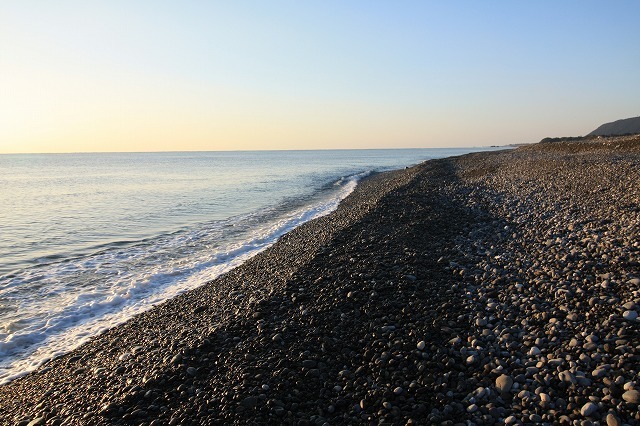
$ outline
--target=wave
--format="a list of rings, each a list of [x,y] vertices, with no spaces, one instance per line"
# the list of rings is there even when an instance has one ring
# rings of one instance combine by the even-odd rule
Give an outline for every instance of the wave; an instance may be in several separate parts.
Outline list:
[[[236,267],[273,244],[286,233],[298,226],[335,210],[340,202],[355,189],[358,181],[372,172],[367,171],[340,178],[325,185],[310,198],[289,200],[282,204],[243,215],[202,224],[190,229],[136,241],[118,241],[98,247],[90,254],[24,269],[0,278],[0,309],[6,321],[0,325],[0,385],[36,369],[49,360],[64,354],[84,343],[92,337],[164,301],[201,285]]]

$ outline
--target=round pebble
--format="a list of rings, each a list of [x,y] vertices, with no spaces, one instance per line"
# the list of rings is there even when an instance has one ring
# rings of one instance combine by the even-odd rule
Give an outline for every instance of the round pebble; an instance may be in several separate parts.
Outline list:
[[[503,393],[506,393],[510,391],[512,387],[513,383],[513,379],[510,376],[503,374],[497,378],[495,383],[498,390],[499,391]]]
[[[592,416],[598,409],[598,406],[592,402],[587,402],[587,403],[583,405],[580,411],[581,414],[586,417]]]
[[[629,403],[635,404],[639,404],[640,402],[640,392],[634,389],[630,390],[625,391],[622,396],[623,400]]]

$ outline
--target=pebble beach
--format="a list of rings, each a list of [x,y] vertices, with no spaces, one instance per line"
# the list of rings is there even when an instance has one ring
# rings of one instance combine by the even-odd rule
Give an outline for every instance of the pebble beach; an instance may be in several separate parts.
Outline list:
[[[370,175],[330,214],[307,223],[286,234],[276,244],[217,279],[159,305],[98,336],[77,349],[0,388],[0,425],[152,425],[265,424],[319,425],[376,424],[507,424],[640,425],[640,135],[541,143],[510,150],[479,153],[428,161],[412,168]]]

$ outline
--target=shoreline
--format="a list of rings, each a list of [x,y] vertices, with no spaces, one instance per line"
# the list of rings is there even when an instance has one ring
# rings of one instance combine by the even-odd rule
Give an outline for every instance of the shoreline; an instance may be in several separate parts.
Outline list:
[[[141,424],[274,423],[315,424],[456,422],[467,418],[477,424],[503,422],[607,421],[608,414],[627,424],[639,423],[637,398],[640,337],[638,321],[625,319],[626,312],[637,312],[640,295],[639,243],[640,191],[640,136],[575,143],[558,142],[428,161],[408,169],[382,173],[364,179],[333,213],[306,223],[286,234],[273,246],[215,280],[161,304],[104,333],[69,354],[49,362],[35,372],[0,387],[0,423],[6,424],[88,424]]]

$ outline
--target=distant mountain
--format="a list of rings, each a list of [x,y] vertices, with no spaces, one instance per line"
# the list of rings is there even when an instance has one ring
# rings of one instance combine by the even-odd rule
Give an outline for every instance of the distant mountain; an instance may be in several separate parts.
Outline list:
[[[587,136],[601,136],[633,134],[640,133],[640,117],[635,117],[633,118],[623,119],[608,123],[603,124],[595,130],[588,134]]]

